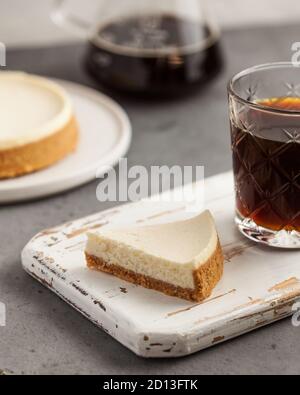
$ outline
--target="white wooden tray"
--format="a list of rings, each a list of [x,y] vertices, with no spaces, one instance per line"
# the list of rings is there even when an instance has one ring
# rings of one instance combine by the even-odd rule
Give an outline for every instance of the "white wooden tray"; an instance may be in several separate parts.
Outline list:
[[[236,229],[233,220],[234,210],[233,182],[231,172],[206,180],[206,205],[215,216],[226,259],[224,276],[209,300],[199,304],[194,304],[175,298],[165,296],[160,293],[135,286],[108,275],[90,271],[86,267],[83,253],[86,239],[85,232],[90,229],[95,229],[105,226],[116,227],[119,222],[140,225],[173,221],[190,216],[182,205],[175,204],[167,210],[158,203],[141,202],[127,205],[45,231],[36,236],[25,248],[22,255],[23,266],[28,273],[55,293],[94,323],[136,354],[145,357],[178,357],[190,354],[284,318],[292,314],[293,306],[300,296],[300,252],[276,250],[258,246],[243,238]]]

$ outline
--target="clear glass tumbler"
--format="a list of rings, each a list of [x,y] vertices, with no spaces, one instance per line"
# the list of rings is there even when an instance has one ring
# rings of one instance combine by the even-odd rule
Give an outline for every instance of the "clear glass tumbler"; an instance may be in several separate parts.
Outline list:
[[[300,248],[300,68],[291,63],[274,63],[251,68],[236,75],[229,83],[229,100],[232,144],[236,197],[236,221],[239,229],[244,235],[253,240],[270,246],[284,248]]]

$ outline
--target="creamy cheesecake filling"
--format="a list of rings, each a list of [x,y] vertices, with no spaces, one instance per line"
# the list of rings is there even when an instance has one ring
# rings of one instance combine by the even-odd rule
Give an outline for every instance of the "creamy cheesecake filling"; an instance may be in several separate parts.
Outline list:
[[[87,254],[103,260],[106,264],[118,266],[130,271],[186,289],[194,289],[195,285],[194,280],[194,273],[199,267],[207,262],[216,250],[218,245],[218,238],[213,219],[208,211],[191,220],[163,225],[143,228],[132,230],[109,231],[93,232],[88,234],[88,241],[86,249]]]
[[[8,72],[4,71],[0,73],[0,150],[13,148],[34,142],[45,138],[61,129],[71,120],[72,114],[72,105],[65,91],[56,84],[44,78],[30,75],[18,72]]]

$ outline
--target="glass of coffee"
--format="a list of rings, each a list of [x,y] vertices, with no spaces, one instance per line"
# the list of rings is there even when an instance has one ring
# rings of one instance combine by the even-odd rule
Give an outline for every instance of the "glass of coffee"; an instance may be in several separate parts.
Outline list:
[[[284,248],[300,248],[300,67],[290,63],[274,63],[251,68],[236,75],[229,83],[229,100],[232,144],[236,197],[236,221],[239,229],[244,235],[253,240],[270,246]]]
[[[219,44],[220,34],[218,29],[209,16],[202,0],[56,0],[57,4],[54,14],[55,21],[74,30],[87,38],[89,43],[86,59],[86,67],[93,77],[103,85],[122,91],[136,94],[162,96],[177,96],[203,86],[207,82],[219,72],[222,66],[222,57]]]

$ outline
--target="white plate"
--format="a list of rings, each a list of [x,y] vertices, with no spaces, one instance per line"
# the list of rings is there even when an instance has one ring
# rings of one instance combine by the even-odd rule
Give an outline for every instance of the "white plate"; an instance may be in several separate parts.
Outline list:
[[[166,211],[165,203],[150,203],[144,201],[123,206],[40,233],[25,248],[22,255],[23,268],[32,276],[59,296],[95,324],[138,355],[145,357],[181,357],[212,346],[290,316],[300,296],[300,251],[283,251],[262,247],[246,239],[238,232],[234,223],[234,189],[232,173],[227,173],[208,179],[205,185],[206,207],[212,211],[216,221],[226,261],[224,275],[209,299],[201,303],[192,303],[139,287],[103,273],[93,272],[87,268],[84,256],[87,230],[99,228],[149,224],[175,221],[190,217],[191,213],[186,211],[182,203],[171,203]]]
[[[39,172],[18,178],[0,181],[0,203],[11,203],[48,196],[74,188],[90,181],[96,177],[96,173],[99,168],[103,168],[102,175],[105,171],[105,166],[113,166],[126,154],[131,142],[131,124],[124,110],[110,98],[94,90],[75,83],[58,80],[54,80],[67,90],[73,102],[80,129],[80,142],[76,152],[53,166]]]

